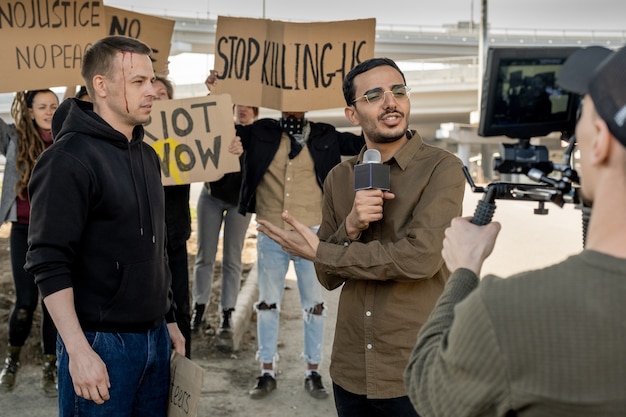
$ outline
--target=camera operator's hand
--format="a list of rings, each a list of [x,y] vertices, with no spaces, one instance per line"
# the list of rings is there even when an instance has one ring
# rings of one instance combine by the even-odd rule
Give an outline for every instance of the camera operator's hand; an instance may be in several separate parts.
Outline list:
[[[501,227],[500,223],[496,222],[492,222],[484,226],[478,226],[471,223],[471,217],[464,218],[459,217],[452,219],[450,227],[446,229],[442,253],[443,258],[449,270],[452,272],[459,268],[465,268],[471,270],[479,277],[484,260],[490,255],[494,247],[496,239]]]

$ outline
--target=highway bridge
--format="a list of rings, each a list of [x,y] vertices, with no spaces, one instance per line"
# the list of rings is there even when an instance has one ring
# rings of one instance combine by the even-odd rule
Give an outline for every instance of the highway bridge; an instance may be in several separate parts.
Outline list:
[[[436,26],[409,26],[377,25],[375,55],[388,57],[403,62],[408,85],[412,88],[411,102],[412,108],[410,120],[411,126],[419,131],[426,140],[434,140],[442,123],[470,124],[470,112],[478,109],[478,70],[479,28],[477,23],[459,21],[456,25]],[[522,29],[507,29],[489,28],[487,45],[510,46],[585,46],[597,44],[616,48],[626,44],[626,31],[577,31]],[[215,31],[217,26],[217,19],[176,18],[173,37],[171,55],[186,52],[212,54],[214,50]],[[308,117],[313,120],[325,121],[345,130],[351,128],[343,113],[343,108],[308,112]],[[177,97],[182,97],[202,94],[206,91],[204,85],[177,85]],[[273,117],[279,113],[264,110],[261,115]]]
[[[377,25],[375,55],[389,57],[402,63],[408,84],[412,89],[410,124],[428,141],[436,141],[442,123],[454,132],[447,134],[453,144],[468,137],[476,139],[470,123],[470,113],[478,108],[478,54],[480,33],[478,24],[470,22],[460,22],[454,25],[436,26],[409,26]],[[601,45],[616,48],[626,44],[626,31],[579,31],[489,28],[486,45],[509,46],[543,46],[548,47]],[[171,50],[172,55],[188,52],[210,54],[214,53],[214,43],[217,20],[211,19],[176,17]],[[342,129],[352,129],[344,116],[342,108],[308,112],[310,120],[326,121]],[[181,98],[206,94],[205,85],[182,85],[178,83],[176,90],[177,97]],[[12,94],[0,94],[0,116],[8,120]],[[275,111],[262,109],[261,116],[274,118],[279,113]],[[463,159],[469,158],[470,148],[463,150]],[[489,139],[485,141],[494,143],[497,139]]]

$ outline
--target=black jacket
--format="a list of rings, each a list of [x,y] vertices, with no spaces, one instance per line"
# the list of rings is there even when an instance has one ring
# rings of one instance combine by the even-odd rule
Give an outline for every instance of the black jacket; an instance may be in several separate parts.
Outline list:
[[[256,189],[278,150],[282,135],[282,130],[277,120],[269,119],[260,119],[251,125],[243,126],[236,126],[237,134],[241,139],[244,150],[243,177],[239,205],[239,212],[244,215],[248,212],[255,212],[256,196]],[[318,185],[322,188],[325,179],[330,170],[341,161],[341,155],[349,156],[358,154],[365,144],[363,136],[358,136],[348,132],[339,132],[331,125],[323,123],[308,122],[310,126],[310,134],[307,142],[307,146],[314,163]]]
[[[74,291],[76,313],[84,331],[118,332],[143,331],[156,327],[162,322],[171,305],[169,296],[170,274],[166,264],[165,243],[164,198],[158,157],[152,148],[143,142],[143,126],[136,126],[131,141],[114,129],[92,110],[91,104],[69,98],[59,106],[53,118],[54,144],[42,154],[34,169],[29,186],[31,205],[31,219],[26,269],[33,274],[43,296],[71,287]]]
[[[191,234],[191,217],[189,204],[190,196],[190,184],[183,184],[181,185],[169,185],[164,187],[165,205],[165,213],[167,232],[167,244],[170,249],[173,250],[185,245]]]
[[[205,183],[210,195],[226,203],[236,207],[238,206],[239,196],[242,180],[242,173],[244,157],[243,155],[239,157],[241,170],[238,172],[226,173],[223,177],[216,181]]]

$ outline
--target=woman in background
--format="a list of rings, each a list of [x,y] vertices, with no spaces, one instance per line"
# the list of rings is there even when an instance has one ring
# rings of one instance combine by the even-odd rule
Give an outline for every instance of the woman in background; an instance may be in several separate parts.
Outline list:
[[[189,293],[188,255],[186,243],[191,233],[191,217],[189,204],[190,198],[190,183],[181,185],[172,185],[164,186],[166,227],[167,231],[167,246],[168,264],[172,277],[171,287],[175,306],[175,315],[178,326],[185,339],[186,357],[191,358],[191,339]],[[166,100],[173,99],[174,89],[171,81],[164,76],[157,75],[153,84],[156,92],[157,100]],[[166,68],[162,73],[170,72]]]
[[[51,130],[52,118],[58,106],[59,102],[57,95],[50,89],[21,92],[16,93],[10,112],[16,124],[7,124],[0,118],[0,151],[6,158],[6,162],[0,202],[0,217],[3,222],[11,222],[10,243],[11,260],[16,299],[9,316],[9,339],[8,352],[0,374],[0,391],[10,391],[15,387],[16,376],[20,366],[19,355],[32,328],[33,316],[39,301],[39,293],[33,276],[24,270],[25,258],[28,247],[27,238],[30,210],[27,188],[33,166],[40,155],[53,142]],[[43,351],[43,359],[41,387],[46,396],[56,396],[56,343],[57,333],[53,322],[44,304],[41,302],[43,314],[41,332]]]
[[[193,309],[191,321],[192,332],[198,331],[204,321],[204,314],[210,297],[216,256],[220,233],[223,224],[224,231],[223,236],[222,279],[220,306],[221,310],[221,320],[216,335],[216,347],[223,352],[231,352],[233,348],[233,340],[232,317],[240,287],[242,272],[242,250],[251,216],[250,212],[244,216],[238,213],[239,192],[242,178],[241,171],[227,174],[217,181],[205,183],[199,196],[197,207],[197,253],[193,274]],[[258,118],[259,108],[237,104],[234,108],[235,124],[247,125],[252,123]],[[215,83],[215,71],[211,72],[205,83],[210,92]]]

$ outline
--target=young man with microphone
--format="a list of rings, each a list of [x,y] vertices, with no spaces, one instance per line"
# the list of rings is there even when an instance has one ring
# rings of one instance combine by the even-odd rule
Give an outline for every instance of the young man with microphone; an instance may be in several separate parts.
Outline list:
[[[329,291],[341,287],[335,336],[330,368],[338,416],[418,416],[409,400],[403,381],[403,373],[420,327],[426,320],[442,290],[449,274],[441,256],[444,231],[452,219],[461,214],[465,183],[460,160],[444,150],[427,145],[417,133],[409,130],[410,100],[404,76],[393,60],[375,57],[358,65],[344,79],[343,90],[347,106],[344,112],[352,124],[363,129],[367,149],[379,151],[381,164],[389,170],[389,187],[381,186],[377,163],[364,164],[364,152],[336,166],[327,177],[324,187],[323,219],[317,236],[286,212],[282,218],[295,229],[287,231],[261,220],[259,230],[278,242],[286,251],[313,261],[320,281]],[[366,185],[354,180],[361,169],[367,170]]]

